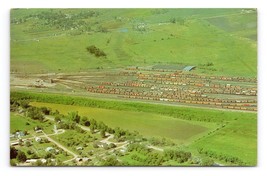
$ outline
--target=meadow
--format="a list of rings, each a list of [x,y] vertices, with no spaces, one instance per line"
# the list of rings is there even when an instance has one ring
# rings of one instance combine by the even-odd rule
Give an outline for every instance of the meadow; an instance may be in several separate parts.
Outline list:
[[[53,127],[49,121],[42,122],[34,120],[28,117],[26,117],[22,114],[11,113],[10,116],[10,133],[13,133],[17,131],[28,131],[31,136],[39,135],[40,134],[35,134],[34,129],[34,128],[38,126],[39,127],[43,128],[44,131],[50,133],[52,132],[53,128]]]
[[[122,68],[128,66],[149,66],[163,63],[173,64],[194,65],[200,67],[193,72],[200,73],[218,75],[241,76],[256,76],[257,57],[256,50],[257,50],[256,41],[250,37],[256,35],[256,12],[242,13],[242,9],[219,9],[215,10],[207,9],[188,9],[186,10],[164,9],[156,11],[152,9],[133,9],[129,10],[113,9],[108,10],[100,9],[94,9],[90,11],[97,13],[85,18],[83,13],[89,13],[84,9],[79,10],[65,9],[61,10],[53,9],[39,10],[28,11],[24,9],[11,11],[11,34],[11,71],[15,72],[32,73],[65,72],[85,71],[89,69],[95,69],[99,67],[104,69],[117,68]],[[85,48],[91,45],[95,45],[106,53],[107,57],[98,57],[88,54]],[[47,23],[51,18],[59,21],[59,23],[66,23],[65,18],[61,18],[62,14],[73,16],[69,23],[70,27]],[[235,25],[237,20],[242,22],[243,25]],[[43,14],[50,14],[49,18],[42,17]],[[225,23],[224,28],[217,24]],[[208,63],[212,63],[212,65],[206,66]],[[16,22],[20,20],[24,22]]]
[[[252,117],[248,118],[243,118],[239,120],[230,122],[226,127],[192,144],[190,147],[199,149],[203,148],[203,150],[208,151],[217,155],[221,155],[238,157],[248,165],[257,165],[257,121],[256,117]]]
[[[102,121],[109,126],[113,128],[119,127],[131,131],[138,131],[142,135],[146,137],[163,137],[171,139],[179,143],[186,142],[191,140],[197,136],[200,136],[215,128],[217,124],[212,124],[208,127],[202,126],[200,122],[199,123],[195,122],[194,123],[178,119],[173,118],[166,116],[153,113],[140,112],[112,110],[110,109],[94,108],[78,106],[47,103],[35,102],[31,102],[31,106],[42,107],[46,107],[51,108],[53,111],[58,110],[61,114],[67,115],[68,113],[77,111],[81,116],[86,116],[90,119],[92,118],[98,121]]]

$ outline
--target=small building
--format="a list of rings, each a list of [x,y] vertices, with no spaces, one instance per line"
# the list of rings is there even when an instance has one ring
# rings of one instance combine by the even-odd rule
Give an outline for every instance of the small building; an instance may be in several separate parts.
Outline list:
[[[128,150],[126,149],[128,148],[124,147],[120,149],[120,152],[124,153]]]
[[[80,162],[84,159],[80,158],[76,158],[75,160],[76,162]]]
[[[25,133],[21,131],[19,131],[15,133],[15,135],[17,138],[21,138],[21,137],[25,136]]]
[[[42,130],[37,130],[34,132],[38,133],[42,133]]]
[[[46,152],[51,152],[55,149],[52,147],[47,147],[46,150]]]
[[[83,147],[77,147],[76,150],[83,150]]]
[[[13,142],[12,141],[11,146],[14,146],[19,145],[19,142]]]
[[[102,142],[98,142],[96,143],[98,147],[105,148],[103,147],[107,146],[107,144]]]
[[[24,162],[29,163],[35,163],[39,160],[43,163],[46,163],[48,161],[46,159],[28,159]]]
[[[41,142],[42,140],[42,138],[38,137],[36,137],[35,140],[37,142]]]
[[[33,129],[36,130],[34,131],[41,130],[43,129],[37,126]]]
[[[196,68],[196,66],[187,66],[183,68],[183,71],[190,71]]]

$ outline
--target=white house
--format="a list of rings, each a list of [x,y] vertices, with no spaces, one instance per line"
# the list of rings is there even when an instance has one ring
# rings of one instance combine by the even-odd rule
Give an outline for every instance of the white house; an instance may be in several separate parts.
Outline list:
[[[39,137],[36,137],[35,140],[37,142],[41,142],[43,140]]]

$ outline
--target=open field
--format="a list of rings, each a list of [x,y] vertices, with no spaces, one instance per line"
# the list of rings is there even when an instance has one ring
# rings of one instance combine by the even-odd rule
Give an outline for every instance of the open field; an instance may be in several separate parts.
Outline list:
[[[20,114],[20,115],[12,113],[11,112],[10,119],[10,132],[12,133],[18,130],[19,131],[27,131],[31,134],[29,135],[38,135],[40,134],[35,134],[34,129],[34,127],[38,126],[42,128],[43,128],[43,130],[47,132],[51,132],[53,130],[53,126],[48,121],[44,122],[39,122],[31,119]]]
[[[58,104],[46,103],[32,102],[31,105],[38,107],[47,107],[53,110],[58,110],[60,113],[67,114],[70,112],[77,111],[80,115],[90,117],[88,118],[93,118],[98,121],[102,121],[113,128],[118,127],[132,131],[137,131],[141,134],[147,137],[163,137],[171,139],[179,143],[183,142],[187,142],[191,139],[197,136],[200,136],[215,128],[217,124],[209,124],[210,128],[201,125],[201,123],[194,122],[194,123],[181,120],[170,117],[152,113],[126,111],[120,110],[122,111],[115,110],[96,108]]]
[[[65,9],[57,10],[44,9],[39,11],[36,8],[34,11],[24,9],[11,11],[11,72],[28,73],[69,72],[85,71],[89,69],[104,68],[121,68],[127,66],[146,66],[164,63],[193,65],[200,66],[211,62],[212,66],[197,69],[193,72],[217,75],[240,76],[256,76],[256,53],[257,47],[254,39],[250,40],[246,36],[256,36],[256,25],[251,23],[256,21],[256,13],[253,9],[245,13],[242,9],[217,9],[213,11],[210,9],[189,9],[185,10],[167,9],[160,10],[155,12],[153,9],[127,9],[123,10],[119,9],[106,10],[102,9],[94,9],[88,10],[84,9],[79,11]],[[97,58],[87,53],[85,48],[91,45],[94,45],[103,50],[107,55],[105,58]],[[233,32],[222,30],[220,26],[216,25],[227,20],[227,28],[243,28]],[[66,23],[66,19],[61,17],[60,13],[66,15],[73,15],[73,19],[69,22],[69,26],[61,25]],[[47,21],[54,20],[58,20],[58,24],[50,23],[47,26]],[[234,22],[242,20],[242,25],[236,26]],[[162,46],[168,46],[168,48],[162,48]]]
[[[249,166],[250,165],[255,165],[257,162],[257,121],[255,117],[245,118],[241,120],[234,121],[232,122],[224,128],[213,134],[201,140],[194,143],[191,147],[194,148],[202,148],[207,151],[212,151],[218,155],[222,154],[225,155],[238,157],[242,160],[247,162]]]

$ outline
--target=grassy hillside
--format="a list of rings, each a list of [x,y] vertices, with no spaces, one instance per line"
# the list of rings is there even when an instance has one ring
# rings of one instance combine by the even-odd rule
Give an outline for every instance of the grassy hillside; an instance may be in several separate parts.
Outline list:
[[[121,68],[132,65],[143,66],[151,66],[159,63],[178,64],[186,64],[200,66],[193,72],[209,74],[241,76],[256,76],[257,68],[257,45],[255,36],[257,36],[257,13],[253,10],[248,9],[245,11],[241,9],[13,9],[11,12],[11,71],[16,72],[40,73],[41,72],[58,72],[81,71],[99,67],[108,68]],[[96,57],[88,53],[85,48],[91,45],[95,45],[106,53],[108,57]],[[207,66],[207,63],[212,63],[212,66]]]

